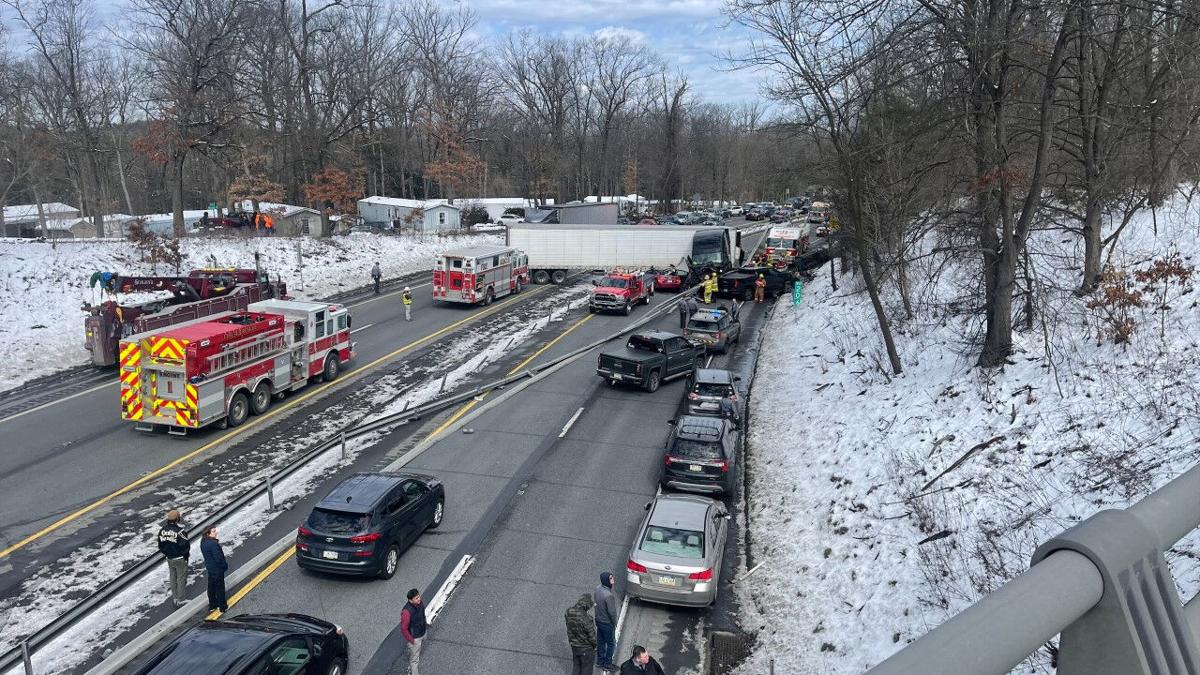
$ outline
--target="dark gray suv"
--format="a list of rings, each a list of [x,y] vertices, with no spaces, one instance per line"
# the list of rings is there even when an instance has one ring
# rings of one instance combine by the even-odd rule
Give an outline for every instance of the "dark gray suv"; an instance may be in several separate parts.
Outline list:
[[[400,554],[426,530],[437,528],[443,520],[445,495],[442,483],[432,476],[402,473],[360,473],[346,479],[320,501],[296,533],[296,559],[301,568],[325,572],[391,578],[396,572]]]
[[[663,488],[699,493],[732,495],[734,491],[738,441],[738,431],[732,422],[723,418],[686,415],[671,422],[674,427],[666,446],[660,483]]]

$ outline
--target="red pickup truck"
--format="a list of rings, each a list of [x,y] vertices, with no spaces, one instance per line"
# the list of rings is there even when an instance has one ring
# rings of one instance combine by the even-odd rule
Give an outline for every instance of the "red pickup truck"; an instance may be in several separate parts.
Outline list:
[[[613,272],[606,274],[602,279],[592,281],[594,286],[589,303],[589,312],[620,311],[626,315],[630,314],[634,305],[641,303],[648,303],[654,292],[653,278],[637,272],[633,273]]]

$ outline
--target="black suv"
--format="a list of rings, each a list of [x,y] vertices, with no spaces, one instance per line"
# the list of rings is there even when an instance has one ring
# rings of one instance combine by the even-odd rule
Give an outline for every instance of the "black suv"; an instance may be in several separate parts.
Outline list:
[[[189,629],[157,653],[136,671],[137,675],[208,675],[215,673],[230,675],[258,675],[266,673],[282,675],[345,675],[348,661],[348,641],[341,628],[331,623],[303,614],[267,614],[263,615],[243,615],[227,620],[202,622]]]
[[[737,429],[731,421],[722,418],[685,415],[671,422],[674,427],[667,443],[660,483],[664,489],[672,489],[691,492],[733,494],[738,438]]]
[[[440,480],[426,475],[400,473],[360,473],[346,479],[320,501],[296,533],[296,559],[301,568],[319,571],[356,575],[377,575],[387,580],[395,574],[401,553],[426,530],[436,528],[441,524],[444,513],[444,488]]]

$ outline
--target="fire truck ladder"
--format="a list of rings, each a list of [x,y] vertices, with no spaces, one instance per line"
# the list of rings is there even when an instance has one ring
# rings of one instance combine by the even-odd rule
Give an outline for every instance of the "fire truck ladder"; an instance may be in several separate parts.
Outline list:
[[[220,353],[207,357],[208,371],[214,375],[237,367],[258,359],[282,348],[284,341],[283,334],[254,336],[226,345]]]

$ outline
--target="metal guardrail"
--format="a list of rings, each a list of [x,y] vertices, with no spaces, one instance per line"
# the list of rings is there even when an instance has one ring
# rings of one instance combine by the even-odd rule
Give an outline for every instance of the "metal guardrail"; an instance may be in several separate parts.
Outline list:
[[[409,422],[454,406],[493,390],[503,388],[577,357],[608,342],[633,332],[672,309],[684,298],[695,293],[697,289],[693,288],[679,293],[675,298],[655,307],[622,330],[588,344],[550,361],[462,393],[435,400],[365,423],[343,429],[286,465],[189,530],[193,532],[201,532],[220,523],[266,492],[269,486],[278,483],[324,453],[344,445],[347,440],[384,428]],[[60,616],[36,631],[15,647],[0,656],[0,673],[21,663],[29,652],[34,652],[85,616],[164,562],[160,554],[155,551],[89,595]]]
[[[1060,632],[1056,671],[1060,675],[1192,675],[1200,673],[1200,652],[1197,648],[1200,625],[1200,594],[1183,606],[1163,553],[1200,525],[1200,468],[1199,464],[1125,510],[1103,510],[1047,542],[1034,552],[1031,568],[869,671],[873,675],[932,675],[1007,673]]]

